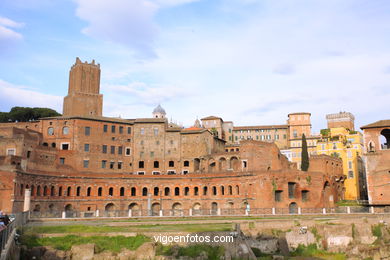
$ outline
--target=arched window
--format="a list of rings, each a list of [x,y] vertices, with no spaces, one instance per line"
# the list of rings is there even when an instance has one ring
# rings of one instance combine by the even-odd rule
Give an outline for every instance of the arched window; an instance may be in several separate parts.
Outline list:
[[[67,190],[67,196],[71,196],[71,187],[68,187]]]
[[[59,186],[58,196],[62,196],[62,188],[63,190],[62,185],[60,188]]]
[[[160,195],[159,194],[159,188],[158,187],[154,187],[153,195],[156,196]]]
[[[79,185],[76,190],[76,196],[80,196],[81,188]]]
[[[110,187],[109,190],[109,196],[113,196],[114,191],[113,187]]]
[[[136,196],[136,189],[137,188],[133,187],[131,189],[131,196]]]
[[[120,190],[120,196],[124,196],[125,192],[125,188],[123,187],[121,187]]]
[[[197,196],[199,195],[199,188],[198,187],[194,187],[194,195]]]
[[[175,196],[179,196],[180,195],[180,191],[179,187],[175,187]]]
[[[225,195],[225,191],[224,186],[221,186],[221,195]]]
[[[187,159],[185,162],[184,160],[183,166],[185,167],[189,167],[189,162]]]
[[[145,186],[142,190],[142,196],[147,196],[148,194],[148,190]]]
[[[212,187],[213,195],[217,195],[217,188],[214,186]]]
[[[35,189],[34,185],[31,185],[31,196],[35,196]]]
[[[23,184],[20,184],[20,195],[23,196],[24,186]]]
[[[36,196],[41,196],[41,188],[38,184],[37,188],[37,192]]]
[[[185,187],[184,191],[184,195],[187,196],[189,195],[189,187]]]
[[[99,187],[98,190],[98,196],[102,196],[102,187]]]
[[[55,187],[53,186],[51,186],[50,196],[55,196]]]
[[[164,190],[164,194],[165,196],[169,196],[170,194],[170,188],[168,187],[167,186]]]
[[[206,185],[204,188],[203,186],[203,195],[207,195],[208,189]]]
[[[154,168],[159,168],[159,161],[154,161]]]
[[[87,190],[87,196],[91,196],[91,187],[88,187]]]
[[[239,195],[240,194],[239,190],[239,186],[237,184],[236,187],[236,194]]]
[[[44,186],[43,193],[44,196],[47,196],[48,195],[48,191],[47,186]]]
[[[228,186],[229,194],[230,195],[234,194],[233,193],[233,190],[231,185]]]

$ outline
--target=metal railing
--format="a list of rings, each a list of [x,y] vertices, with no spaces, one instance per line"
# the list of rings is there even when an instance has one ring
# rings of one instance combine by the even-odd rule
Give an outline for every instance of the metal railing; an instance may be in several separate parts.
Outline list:
[[[29,212],[24,212],[20,213],[14,214],[15,218],[10,221],[0,232],[0,256],[4,254],[4,249],[5,251],[6,247],[10,240],[13,240],[16,228],[24,226],[28,221],[29,216]]]
[[[47,213],[48,212],[31,212],[30,217],[34,219],[45,218],[127,218],[158,217],[182,217],[217,216],[253,216],[276,215],[312,215],[335,214],[357,214],[380,213],[385,213],[387,212],[379,211],[375,212],[374,207],[362,206],[341,206],[343,207],[325,208],[302,208],[298,207],[286,208],[260,208],[242,209],[226,208],[192,209],[152,209],[148,210],[142,209],[116,210],[77,211],[59,211]]]

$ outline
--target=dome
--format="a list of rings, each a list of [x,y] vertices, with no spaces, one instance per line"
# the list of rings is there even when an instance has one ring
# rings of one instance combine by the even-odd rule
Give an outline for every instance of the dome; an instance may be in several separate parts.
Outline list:
[[[153,110],[153,114],[157,113],[166,114],[165,110],[162,108],[160,104]]]

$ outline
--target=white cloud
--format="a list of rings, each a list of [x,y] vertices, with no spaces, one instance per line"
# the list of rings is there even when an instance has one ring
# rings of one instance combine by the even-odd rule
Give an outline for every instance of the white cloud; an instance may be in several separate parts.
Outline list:
[[[110,1],[102,0],[74,0],[77,4],[76,15],[83,20],[88,21],[88,26],[83,29],[83,33],[96,38],[123,45],[131,49],[135,50],[137,55],[146,58],[152,58],[156,56],[153,49],[153,44],[157,30],[157,26],[153,21],[153,17],[157,10],[158,6],[150,1],[144,0],[135,1],[121,0],[114,0]]]
[[[33,89],[23,86],[13,84],[0,79],[0,91],[3,95],[0,95],[0,109],[8,111],[11,107],[16,106],[41,107],[46,107],[54,109],[58,112],[62,114],[62,107],[63,97],[53,95],[45,94]]]
[[[19,23],[5,17],[0,16],[0,46],[8,42],[9,41],[20,40],[24,37],[19,33],[12,29],[15,28],[20,28],[24,26],[24,24],[23,23]]]

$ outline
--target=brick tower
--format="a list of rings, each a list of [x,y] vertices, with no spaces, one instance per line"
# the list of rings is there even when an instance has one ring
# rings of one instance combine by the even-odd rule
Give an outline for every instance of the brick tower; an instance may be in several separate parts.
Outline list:
[[[103,95],[99,94],[100,86],[100,64],[95,64],[94,60],[90,63],[82,63],[81,61],[77,56],[76,62],[71,68],[69,75],[69,82],[68,95],[64,98],[63,111],[63,116],[102,116]]]

